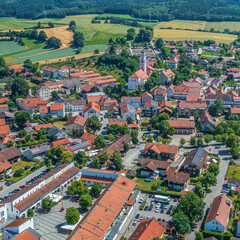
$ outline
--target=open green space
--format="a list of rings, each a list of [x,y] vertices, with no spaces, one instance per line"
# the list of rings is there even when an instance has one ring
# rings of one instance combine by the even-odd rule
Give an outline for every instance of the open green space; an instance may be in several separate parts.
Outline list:
[[[226,176],[226,178],[231,178],[240,179],[240,166],[233,165],[229,165],[228,170]]]
[[[36,162],[28,160],[21,160],[17,162],[12,165],[12,170],[14,173],[17,169],[21,168],[24,168],[26,166],[32,166],[36,164]]]
[[[10,54],[13,53],[26,50],[27,49],[23,46],[18,45],[16,42],[12,41],[0,41],[0,55]]]
[[[157,184],[160,185],[162,181],[159,179],[155,180],[157,179],[152,179],[152,181],[151,182],[147,182],[146,183],[145,178],[138,178],[136,179],[137,187],[139,190],[150,191],[154,191],[151,188],[151,187],[153,184]]]
[[[53,50],[54,49],[44,48],[40,48],[32,50],[28,51],[25,51],[17,54],[11,55],[16,58],[20,58],[30,56],[37,54],[43,53],[47,51]]]
[[[209,32],[212,27],[215,31],[219,31],[223,32],[225,29],[229,29],[231,31],[240,31],[240,22],[236,22],[232,21],[232,22],[225,21],[223,22],[207,22],[204,28],[204,30],[208,30]]]

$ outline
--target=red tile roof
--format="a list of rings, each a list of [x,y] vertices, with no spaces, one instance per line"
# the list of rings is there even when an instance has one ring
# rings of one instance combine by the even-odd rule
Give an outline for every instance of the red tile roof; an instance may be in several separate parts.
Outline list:
[[[49,112],[49,108],[46,106],[48,105],[44,106],[40,106],[39,109],[39,113],[48,113]]]
[[[9,70],[13,70],[16,74],[16,72],[20,72],[24,69],[22,64],[18,65],[9,66]]]
[[[0,126],[2,126],[6,125],[6,121],[5,118],[1,118],[3,119],[0,119]]]
[[[82,90],[86,92],[90,92],[93,87],[94,86],[88,85],[84,85],[86,86],[82,87]]]
[[[129,78],[137,79],[142,78],[144,80],[148,78],[149,76],[141,69],[139,70],[130,76]]]
[[[195,125],[194,121],[188,120],[168,120],[168,121],[170,125],[171,126],[175,128],[182,128],[186,129],[186,128],[190,129],[188,128],[194,129]]]
[[[5,98],[1,98],[0,100],[0,104],[4,103],[10,100],[6,97]]]
[[[93,144],[95,139],[97,138],[97,136],[93,134],[86,132],[80,137],[80,139],[88,141],[90,144]]]
[[[216,220],[224,227],[226,227],[228,220],[230,212],[232,202],[225,194],[221,194],[215,198],[214,199],[210,208],[205,224],[212,221],[212,220]]]
[[[100,113],[100,110],[99,105],[94,102],[89,102],[87,106],[85,107],[83,107],[83,109],[84,113],[85,113],[92,109],[99,113]]]
[[[235,107],[231,107],[231,114],[240,114],[240,108]]]
[[[189,174],[181,172],[177,172],[175,167],[171,167],[171,166],[165,171],[167,172],[163,174],[166,175],[167,175],[167,181],[178,183],[184,184],[187,183],[190,176]]]
[[[48,128],[52,128],[53,124],[52,126],[52,123],[47,123],[49,124],[42,124],[34,126],[34,128],[36,131],[40,131],[43,127],[45,129]]]
[[[205,109],[207,108],[206,103],[202,103],[198,102],[200,103],[196,102],[195,103],[187,102],[180,102],[178,104],[180,109],[181,108],[196,108],[196,109],[200,108]]]
[[[204,111],[199,114],[199,118],[201,125],[207,123],[205,122],[209,122],[215,126],[215,124],[212,118],[208,112]]]
[[[63,139],[51,142],[50,145],[51,147],[56,146],[70,144],[70,142],[68,138],[64,139]]]
[[[32,218],[25,218],[21,219],[17,219],[5,226],[5,228],[14,227],[18,227],[22,225],[24,223],[31,219]]]
[[[165,161],[150,159],[142,158],[144,159],[139,159],[138,164],[140,164],[142,168],[147,168],[153,171],[157,170],[158,169],[164,169],[166,170],[169,166],[171,164],[171,160],[169,163],[169,161]]]
[[[7,125],[3,126],[0,126],[0,135],[9,134],[10,132],[9,126]]]
[[[148,96],[152,98],[152,95],[150,93],[146,92],[145,92],[141,94],[141,98],[142,98],[146,96]]]
[[[157,153],[159,154],[162,153],[173,154],[177,154],[179,150],[179,147],[177,146],[164,144],[154,143],[147,142],[145,146],[144,151],[148,150],[152,150]]]
[[[137,101],[141,101],[141,97],[125,96],[124,95],[121,99],[122,101],[126,101],[130,99],[133,99]]]
[[[64,108],[64,103],[53,103],[50,107],[50,111],[54,111],[63,110]]]
[[[76,124],[82,126],[83,128],[87,119],[79,115],[77,115],[77,116],[69,118],[65,124],[65,126],[71,125],[72,124]]]
[[[8,169],[11,168],[12,164],[6,160],[4,159],[5,160],[0,160],[0,173],[4,172],[3,171]]]
[[[17,240],[39,240],[39,238],[38,238],[27,230],[25,230],[25,231],[21,233],[14,238],[12,239]]]
[[[157,221],[154,219],[142,219],[140,223],[132,234],[128,240],[151,240],[154,238],[162,238],[163,235],[165,231],[165,229],[163,226],[159,225],[158,221]]]
[[[175,76],[175,74],[171,69],[167,69],[167,70],[161,72],[167,77],[167,78]]]

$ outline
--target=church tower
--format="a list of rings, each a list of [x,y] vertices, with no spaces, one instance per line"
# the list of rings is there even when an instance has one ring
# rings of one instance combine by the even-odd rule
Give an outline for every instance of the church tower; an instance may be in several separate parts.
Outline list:
[[[143,50],[140,55],[140,69],[142,69],[146,74],[146,54]]]

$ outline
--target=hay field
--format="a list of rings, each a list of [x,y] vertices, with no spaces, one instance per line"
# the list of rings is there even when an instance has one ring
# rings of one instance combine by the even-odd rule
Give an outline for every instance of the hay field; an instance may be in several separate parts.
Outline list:
[[[240,31],[240,22],[207,22],[205,26],[204,30],[208,30],[208,31],[212,28],[214,28],[215,31],[219,31],[223,32],[225,28],[226,29],[230,29],[230,31]]]
[[[235,40],[238,37],[235,35],[231,35],[219,33],[204,32],[194,31],[181,30],[165,29],[156,29],[155,27],[154,32],[154,38],[162,38],[169,41],[172,40],[183,40],[190,39],[202,41],[206,40],[211,39],[217,42],[218,43],[222,42],[223,43],[229,43]]]
[[[73,32],[68,30],[68,27],[66,26],[63,26],[59,27],[49,28],[43,29],[39,29],[38,32],[42,31],[46,31],[45,32],[48,37],[48,38],[53,37],[55,37],[61,40],[62,44],[61,48],[62,48],[70,47],[73,37]]]
[[[197,21],[179,20],[172,20],[174,21],[165,22],[161,22],[155,27],[158,28],[170,28],[168,27],[175,29],[177,28],[182,29],[196,30],[203,29],[206,23],[205,21]]]

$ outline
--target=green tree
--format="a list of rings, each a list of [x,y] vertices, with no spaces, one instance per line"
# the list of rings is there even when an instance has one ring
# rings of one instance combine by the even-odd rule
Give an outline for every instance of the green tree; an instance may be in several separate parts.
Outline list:
[[[73,181],[68,187],[67,191],[68,193],[69,194],[73,196],[77,196],[80,197],[84,194],[90,193],[89,192],[88,188],[86,185],[85,187],[82,181]]]
[[[90,193],[91,196],[97,198],[100,194],[103,188],[101,184],[99,183],[94,183],[91,188]]]
[[[131,130],[131,135],[134,139],[134,137],[138,137],[139,132],[136,130]]]
[[[72,31],[75,31],[76,27],[76,22],[74,21],[70,21],[69,25],[69,29]]]
[[[90,195],[84,195],[80,198],[79,203],[79,204],[83,210],[85,210],[92,206],[92,199]]]
[[[38,40],[41,42],[45,42],[47,40],[47,36],[45,32],[44,31],[40,31],[38,36]]]
[[[127,119],[126,119],[128,124],[133,124],[133,119],[131,117],[127,117]]]
[[[210,143],[213,139],[213,136],[208,134],[204,135],[204,140],[206,144]]]
[[[227,137],[226,144],[227,147],[231,147],[234,142],[238,143],[239,141],[238,135],[237,137],[233,132],[232,134],[231,134]]]
[[[158,117],[155,115],[153,115],[150,120],[150,124],[151,124],[153,128],[155,128],[157,123],[158,123]]]
[[[75,224],[79,221],[80,217],[80,213],[79,212],[76,208],[72,207],[66,209],[66,213],[65,218],[68,224]]]
[[[214,173],[214,174],[216,177],[219,173],[219,165],[216,163],[210,163],[208,167],[208,171]]]
[[[93,167],[99,169],[100,167],[100,162],[98,157],[95,157],[92,163]]]
[[[238,155],[239,151],[239,147],[237,142],[235,140],[232,144],[230,151],[230,152],[233,158],[234,156],[234,158]]]
[[[49,29],[50,28],[54,28],[54,24],[52,22],[48,22]]]
[[[86,131],[90,133],[94,133],[99,130],[101,129],[101,123],[97,116],[93,115],[95,116],[90,117],[86,120],[85,127],[86,127]]]
[[[84,36],[82,32],[75,31],[73,37],[73,44],[75,47],[79,47],[83,48],[84,46]]]
[[[115,150],[112,156],[112,161],[114,165],[116,170],[119,171],[122,169],[122,160],[120,152],[117,150]]]
[[[138,144],[139,141],[137,137],[134,136],[132,139],[133,144]]]
[[[219,134],[215,136],[216,143],[217,142],[222,142],[222,135]]]
[[[97,149],[103,148],[107,146],[106,142],[103,135],[101,133],[100,136],[99,134],[95,140],[94,139],[94,144]]]
[[[134,28],[131,28],[127,30],[127,40],[134,40],[136,33]]]
[[[66,149],[61,146],[55,146],[50,149],[50,150],[46,152],[46,156],[51,159],[52,159],[53,162],[58,162],[60,161],[64,163],[71,162],[74,156],[73,153],[72,153]]]
[[[200,136],[197,140],[197,144],[198,146],[202,146],[203,144],[203,138],[201,137]]]
[[[115,136],[114,135],[110,133],[110,134],[107,135],[107,139],[110,141],[115,141]]]
[[[215,186],[217,184],[217,180],[216,177],[213,172],[205,172],[199,179],[199,180],[203,186],[204,186],[207,191],[208,187],[213,186]]]
[[[99,49],[95,49],[94,52],[95,55],[98,55],[99,53]]]
[[[56,49],[61,47],[62,45],[62,44],[61,40],[55,37],[51,37],[47,39],[46,42],[48,48],[52,48]]]
[[[6,147],[9,148],[13,146],[14,144],[14,142],[10,140],[6,143]]]
[[[22,168],[17,169],[14,173],[14,176],[17,177],[21,177],[24,173],[24,169]]]
[[[27,212],[27,217],[29,217],[30,218],[34,216],[34,212],[30,207]]]
[[[189,233],[191,232],[191,228],[189,218],[181,211],[176,212],[173,216],[173,219],[174,225],[176,229],[177,232],[181,235],[186,235],[184,234]]]
[[[193,191],[198,197],[202,199],[204,197],[205,191],[204,191],[202,186],[200,182],[197,182],[194,189],[193,190]]]
[[[195,193],[191,192],[190,191],[187,195],[183,196],[177,206],[174,210],[174,214],[178,212],[183,212],[183,214],[187,216],[191,224],[192,223],[195,221],[198,221],[202,219],[203,217],[204,211],[203,211],[205,204],[202,199],[199,198]]]
[[[57,99],[58,95],[58,92],[56,91],[52,91],[51,93],[52,99],[51,97],[52,101]]]
[[[191,146],[195,146],[196,144],[196,137],[195,136],[191,136],[190,140],[190,144]]]
[[[98,156],[100,163],[105,163],[108,159],[109,161],[110,155],[110,153],[105,150],[106,151],[104,151],[100,154]]]
[[[196,231],[195,234],[195,240],[203,240],[204,239],[203,234],[202,232],[198,231]]]
[[[85,164],[87,162],[88,158],[86,156],[84,151],[78,151],[76,155],[75,154],[75,159],[81,166],[81,164]]]
[[[11,95],[14,99],[17,98],[24,98],[28,95],[29,87],[27,81],[22,77],[15,77],[12,83],[11,84]]]
[[[63,164],[67,163],[71,163],[74,157],[74,154],[71,152],[67,150],[65,151],[63,151],[61,155],[61,161]]]
[[[54,203],[52,199],[49,198],[51,197],[47,197],[43,199],[42,199],[41,203],[43,210],[49,212],[54,205]]]
[[[174,128],[170,126],[169,122],[165,120],[164,120],[162,121],[161,121],[158,127],[159,132],[164,136],[162,137],[168,137],[168,135],[172,136],[174,134],[175,130]]]
[[[155,46],[160,49],[164,44],[164,42],[162,38],[158,38],[155,42]]]
[[[50,159],[48,159],[47,164],[49,171],[53,170],[52,169],[52,160]]]
[[[124,152],[126,153],[130,148],[128,143],[126,142],[124,142]]]
[[[186,142],[187,141],[183,138],[181,138],[180,141],[180,145],[182,145],[183,146]]]

